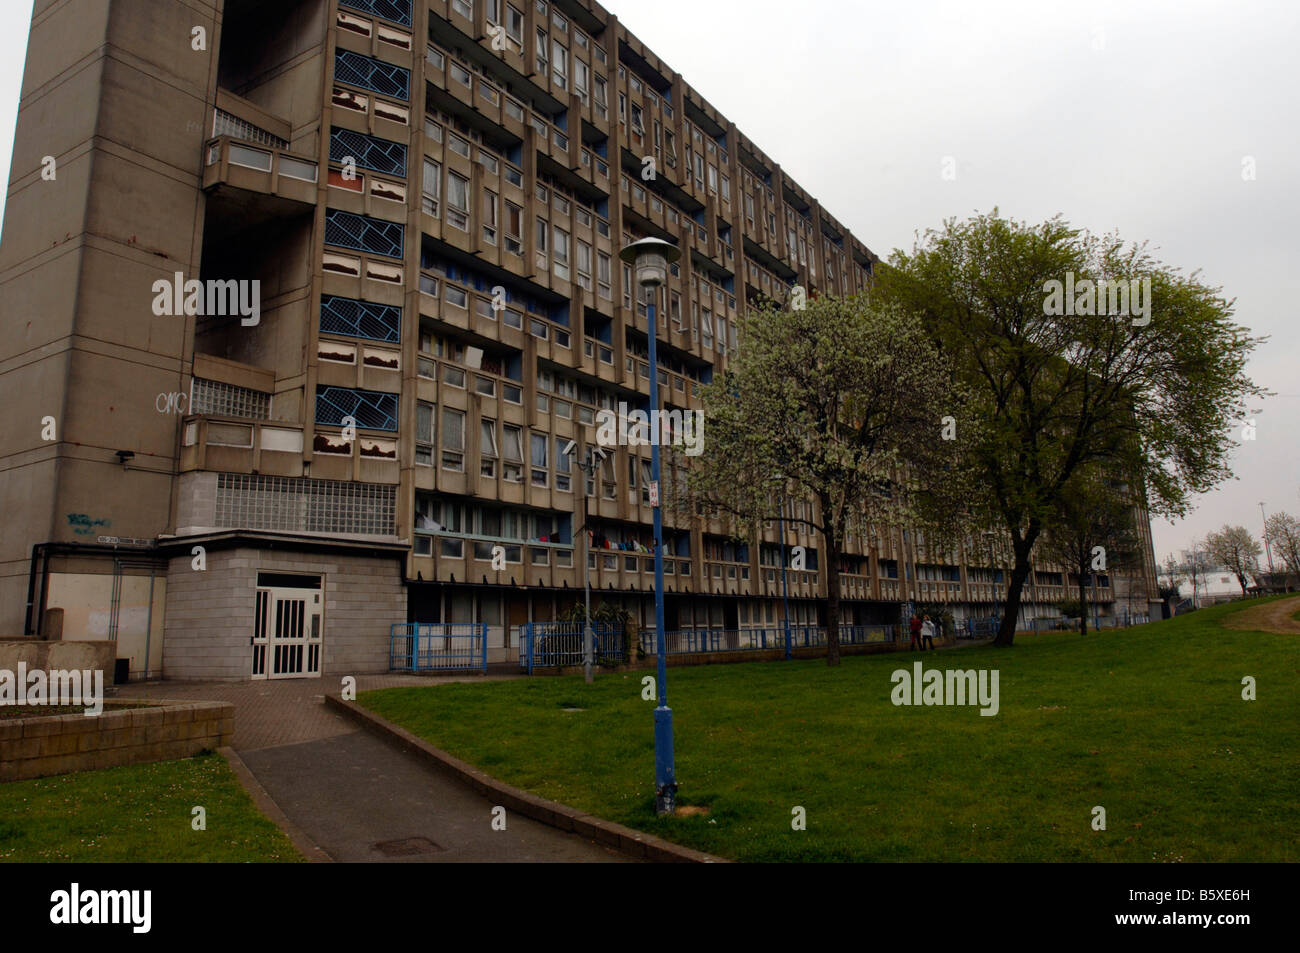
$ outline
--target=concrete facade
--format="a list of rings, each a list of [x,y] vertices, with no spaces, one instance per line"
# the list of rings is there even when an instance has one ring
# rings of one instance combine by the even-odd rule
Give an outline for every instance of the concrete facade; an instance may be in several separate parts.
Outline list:
[[[67,638],[108,637],[138,676],[256,678],[249,650],[262,570],[320,574],[325,579],[323,670],[375,671],[390,621],[486,623],[492,661],[516,656],[520,624],[551,619],[582,597],[584,483],[560,448],[592,443],[599,409],[648,404],[647,313],[617,252],[630,241],[652,235],[676,242],[684,254],[663,292],[657,335],[664,409],[699,409],[699,389],[727,366],[739,313],[761,296],[783,297],[795,283],[812,292],[851,294],[867,287],[878,256],[606,9],[590,0],[293,0],[272,4],[244,0],[38,0],[34,13],[1,249],[0,500],[0,632],[42,632],[47,609],[63,609]],[[824,622],[827,572],[839,572],[846,623],[894,623],[905,600],[950,604],[957,615],[989,615],[1003,594],[1008,548],[973,538],[955,554],[932,552],[902,531],[851,540],[839,567],[816,561],[817,540],[774,526],[739,544],[722,522],[665,514],[667,623],[671,629],[747,629],[780,621],[786,580],[794,624]],[[648,449],[618,447],[591,483],[591,586],[645,623],[653,617]],[[1042,567],[1025,591],[1027,619],[1072,595],[1070,575]],[[243,545],[225,540],[203,574],[191,569],[190,551],[216,534],[243,534]],[[1126,601],[1156,594],[1150,539]],[[793,545],[809,548],[808,569],[780,571]],[[1104,578],[1098,600],[1111,612],[1117,596]],[[495,546],[505,547],[506,569],[492,568]],[[349,554],[327,558],[311,541]]]

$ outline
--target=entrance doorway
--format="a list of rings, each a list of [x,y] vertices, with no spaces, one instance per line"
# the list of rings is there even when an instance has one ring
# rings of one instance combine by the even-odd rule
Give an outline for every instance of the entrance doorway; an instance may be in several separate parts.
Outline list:
[[[270,573],[258,573],[254,633],[250,641],[252,649],[252,678],[257,679],[307,678],[321,676],[322,618],[321,577]]]

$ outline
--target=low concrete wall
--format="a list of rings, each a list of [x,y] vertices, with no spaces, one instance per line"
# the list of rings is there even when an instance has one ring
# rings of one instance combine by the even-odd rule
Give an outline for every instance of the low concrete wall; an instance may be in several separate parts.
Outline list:
[[[42,717],[0,719],[0,782],[19,780],[110,767],[190,757],[202,751],[229,745],[234,733],[234,704],[227,702],[198,702],[172,705],[114,699],[98,717],[81,714]],[[125,708],[129,705],[153,705],[149,707]]]
[[[112,684],[118,643],[111,641],[47,641],[35,639],[0,640],[0,668],[16,672],[20,662],[25,662],[28,670],[103,670],[105,684]]]

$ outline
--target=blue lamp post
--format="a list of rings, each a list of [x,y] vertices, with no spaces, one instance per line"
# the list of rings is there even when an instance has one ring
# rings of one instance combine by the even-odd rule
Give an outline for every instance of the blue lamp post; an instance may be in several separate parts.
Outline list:
[[[658,816],[674,813],[677,787],[675,777],[672,710],[667,707],[666,690],[666,653],[664,619],[663,544],[662,512],[659,494],[660,472],[660,433],[652,436],[652,494],[655,549],[655,601],[658,672],[657,696],[659,704],[654,713],[655,738],[656,808]],[[651,412],[659,410],[656,314],[659,290],[667,281],[670,265],[681,259],[681,251],[671,243],[655,238],[645,238],[631,244],[620,252],[621,260],[634,267],[634,282],[640,287],[653,289],[649,306],[647,333],[649,346]]]

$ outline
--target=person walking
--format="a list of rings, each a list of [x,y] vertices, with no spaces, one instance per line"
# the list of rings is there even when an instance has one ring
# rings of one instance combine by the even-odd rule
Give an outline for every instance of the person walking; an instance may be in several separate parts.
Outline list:
[[[911,642],[910,646],[911,650],[915,650],[919,649],[923,651],[923,645],[921,641],[922,623],[920,617],[914,614],[910,621]]]
[[[927,614],[921,627],[922,645],[922,651],[924,651],[927,642],[930,650],[935,650],[934,640],[935,630],[935,625]]]

